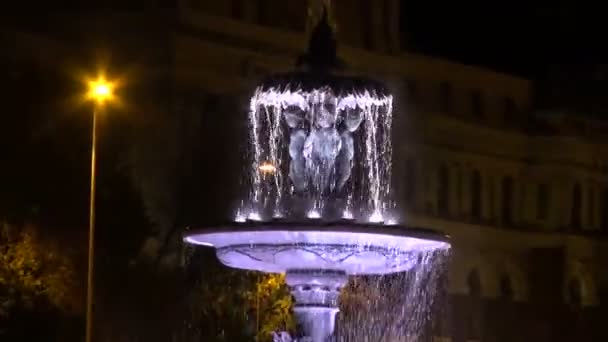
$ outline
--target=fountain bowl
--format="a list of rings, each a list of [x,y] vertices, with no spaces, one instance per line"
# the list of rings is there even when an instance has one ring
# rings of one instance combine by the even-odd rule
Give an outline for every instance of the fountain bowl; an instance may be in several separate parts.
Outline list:
[[[407,271],[415,265],[422,253],[450,249],[449,237],[430,230],[378,224],[363,224],[350,221],[326,223],[312,220],[308,222],[296,223],[275,221],[234,223],[201,229],[188,229],[184,235],[185,243],[214,247],[219,260],[228,267],[272,273],[283,273],[295,270],[309,270],[339,272],[349,275],[379,275]]]

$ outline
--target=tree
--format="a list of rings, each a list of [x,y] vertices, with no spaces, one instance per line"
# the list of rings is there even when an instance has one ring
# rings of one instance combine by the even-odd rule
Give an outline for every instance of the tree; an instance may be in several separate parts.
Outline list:
[[[24,227],[20,232],[5,223],[0,236],[0,286],[4,291],[16,294],[25,304],[40,297],[46,299],[51,305],[66,311],[78,310],[80,302],[75,294],[76,290],[75,277],[75,269],[71,259],[62,251],[60,246],[55,242],[42,239],[33,227]]]
[[[258,274],[254,290],[250,290],[247,294],[247,298],[250,308],[259,313],[259,328],[256,336],[258,341],[269,341],[272,331],[293,331],[295,327],[295,322],[291,312],[293,302],[288,287],[285,282],[285,274]]]
[[[36,332],[28,330],[29,325],[34,323],[31,318],[37,318],[48,322],[51,317],[57,318],[57,314],[68,316],[77,313],[81,308],[81,298],[77,287],[75,267],[71,259],[59,245],[56,241],[42,238],[33,226],[16,227],[3,223],[0,232],[0,336],[23,337]],[[23,326],[24,317],[28,318],[28,324]]]
[[[188,301],[192,313],[191,324],[196,325],[201,341],[250,341],[255,336],[257,341],[271,341],[271,331],[294,330],[295,324],[291,312],[292,300],[283,274],[267,274],[229,269],[219,265],[210,266],[203,273],[201,280],[196,288],[192,293]]]

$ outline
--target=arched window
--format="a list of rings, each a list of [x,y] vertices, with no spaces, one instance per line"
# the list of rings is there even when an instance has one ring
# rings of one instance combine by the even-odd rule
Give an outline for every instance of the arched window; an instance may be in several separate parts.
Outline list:
[[[474,170],[472,174],[471,185],[471,214],[473,218],[477,219],[481,219],[481,179],[479,170]]]
[[[501,298],[506,299],[512,299],[514,295],[514,291],[511,279],[508,275],[504,274],[500,277],[499,285],[500,289],[500,294]]]
[[[408,205],[413,206],[415,202],[416,190],[416,182],[417,184],[416,175],[416,163],[414,159],[408,158],[406,161],[405,169],[406,183],[405,196],[405,200]]]
[[[510,226],[513,222],[513,181],[511,177],[505,177],[502,182],[502,215],[503,223]]]
[[[582,225],[582,192],[581,185],[577,183],[574,187],[572,193],[571,216],[571,227],[577,230],[581,229]]]
[[[449,215],[449,193],[450,189],[449,178],[449,173],[448,169],[445,165],[441,165],[438,175],[438,211],[440,215]]]

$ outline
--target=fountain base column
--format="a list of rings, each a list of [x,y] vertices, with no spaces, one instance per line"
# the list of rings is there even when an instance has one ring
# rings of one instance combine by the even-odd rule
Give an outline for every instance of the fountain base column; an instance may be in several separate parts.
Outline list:
[[[310,338],[312,342],[325,342],[333,333],[335,325],[335,318],[338,311],[338,300],[342,287],[348,282],[348,277],[345,272],[341,271],[317,270],[299,270],[288,270],[286,274],[286,281],[290,288],[295,300],[294,312],[297,320],[306,336]]]

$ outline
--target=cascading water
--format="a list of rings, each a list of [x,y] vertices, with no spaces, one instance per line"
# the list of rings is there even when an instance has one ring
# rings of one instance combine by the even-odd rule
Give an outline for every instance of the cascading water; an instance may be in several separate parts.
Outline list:
[[[380,276],[353,278],[344,291],[340,306],[341,310],[336,331],[336,342],[418,341],[433,341],[433,332],[430,323],[433,317],[441,316],[444,304],[442,297],[445,285],[445,273],[446,265],[449,255],[448,251],[429,251],[420,254],[416,266],[406,272]]]
[[[391,142],[392,96],[380,88],[347,89],[326,87],[318,89],[298,81],[291,83],[293,74],[278,80],[276,76],[271,86],[263,85],[257,88],[251,100],[249,115],[251,150],[250,189],[248,198],[238,210],[239,214],[262,219],[277,217],[300,219],[304,216],[332,220],[340,217],[349,219],[357,217],[360,221],[382,222],[386,212],[390,207]]]
[[[443,273],[438,261],[450,248],[447,237],[432,231],[397,226],[391,196],[391,174],[392,152],[391,133],[393,109],[391,94],[383,85],[372,80],[332,72],[339,65],[333,33],[325,17],[312,34],[308,52],[301,59],[300,66],[305,70],[272,76],[257,87],[251,100],[248,117],[250,129],[250,161],[248,169],[247,193],[238,209],[234,222],[218,227],[187,231],[184,240],[188,243],[214,247],[221,262],[230,267],[273,273],[286,273],[286,281],[295,300],[294,313],[309,341],[324,342],[333,336],[343,341],[387,341],[402,338],[417,339],[430,317],[438,275]],[[339,295],[351,276],[364,276],[375,275],[381,278],[368,279],[369,288],[378,294],[360,307],[345,305],[345,315],[339,324],[338,333],[334,334]],[[276,334],[275,339],[291,339],[285,334]],[[402,277],[386,278],[403,271]]]

